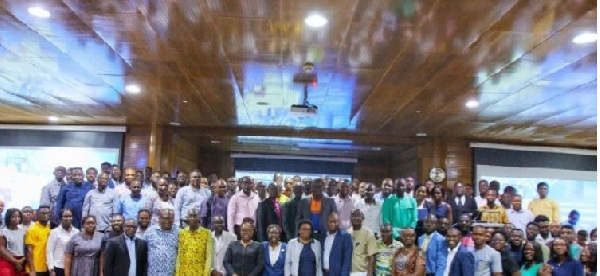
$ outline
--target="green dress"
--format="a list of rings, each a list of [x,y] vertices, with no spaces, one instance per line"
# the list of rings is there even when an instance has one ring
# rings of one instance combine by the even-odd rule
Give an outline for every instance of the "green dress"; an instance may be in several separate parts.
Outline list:
[[[544,264],[540,263],[538,264],[534,264],[526,270],[525,266],[522,266],[521,271],[521,276],[537,276],[537,272],[539,268]]]

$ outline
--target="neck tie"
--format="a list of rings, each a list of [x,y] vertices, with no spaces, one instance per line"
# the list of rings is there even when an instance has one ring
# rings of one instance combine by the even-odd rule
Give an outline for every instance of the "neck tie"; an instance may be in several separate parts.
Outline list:
[[[460,197],[458,198],[459,204],[458,205],[459,207],[463,207],[462,197]]]

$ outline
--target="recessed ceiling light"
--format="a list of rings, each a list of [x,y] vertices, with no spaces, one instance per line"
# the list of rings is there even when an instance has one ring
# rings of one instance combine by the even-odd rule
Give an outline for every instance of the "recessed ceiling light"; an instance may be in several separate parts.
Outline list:
[[[43,8],[38,6],[33,6],[35,7],[30,7],[28,8],[28,12],[32,15],[42,18],[49,18],[51,14],[50,13],[49,11]]]
[[[573,38],[572,42],[578,44],[590,43],[598,41],[597,40],[597,34],[595,33],[584,32],[586,33],[582,33]]]
[[[48,120],[54,122],[59,121],[59,118],[56,116],[50,116],[49,115]]]
[[[324,17],[318,14],[314,14],[305,18],[305,24],[310,27],[322,27],[328,23],[328,20]]]
[[[222,142],[218,140],[211,140],[211,143],[214,144],[219,144]]]
[[[372,150],[377,151],[379,151],[383,148],[379,147],[372,147]]]
[[[427,133],[421,132],[417,133],[416,132],[415,136],[420,137],[426,137],[427,135]]]
[[[135,84],[127,84],[125,88],[126,91],[132,94],[137,94],[141,92],[141,89],[139,85]]]
[[[178,122],[170,122],[169,124],[172,126],[179,126],[182,125]]]
[[[465,106],[468,108],[475,108],[479,106],[479,102],[476,100],[470,100],[466,102]]]
[[[268,102],[260,101],[262,102],[258,102],[255,104],[262,106],[267,106],[270,104]]]
[[[184,100],[181,102],[185,104],[189,102],[187,100]]]

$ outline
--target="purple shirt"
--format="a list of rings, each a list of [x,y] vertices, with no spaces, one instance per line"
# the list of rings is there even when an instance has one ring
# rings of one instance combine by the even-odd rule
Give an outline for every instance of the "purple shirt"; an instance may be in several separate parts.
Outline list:
[[[225,220],[225,229],[227,229],[227,209],[229,201],[229,197],[225,194],[223,198],[220,198],[216,195],[207,200],[202,206],[201,215],[206,218],[206,228],[212,228],[212,223],[211,219],[216,216],[222,216]],[[207,212],[210,211],[210,213],[207,218]]]

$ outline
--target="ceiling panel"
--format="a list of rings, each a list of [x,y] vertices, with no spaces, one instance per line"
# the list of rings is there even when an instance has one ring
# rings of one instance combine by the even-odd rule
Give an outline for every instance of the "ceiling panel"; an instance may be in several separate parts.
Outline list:
[[[572,39],[583,32],[596,33],[597,9],[595,1],[565,0],[532,1],[524,0],[483,1],[463,0],[450,1],[428,0],[421,1],[359,0],[342,1],[220,0],[149,1],[121,0],[88,1],[82,0],[7,0],[0,3],[0,123],[45,123],[50,115],[60,116],[63,123],[133,124],[138,125],[180,123],[182,128],[210,127],[271,129],[363,134],[378,136],[412,137],[418,132],[425,132],[431,137],[454,137],[529,142],[533,139],[545,139],[544,143],[596,148],[596,136],[597,43],[575,44]],[[315,116],[298,116],[290,113],[290,105],[302,102],[304,85],[292,82],[295,74],[303,71],[302,64],[312,61],[319,81],[308,85],[308,102],[319,107]],[[231,147],[253,150],[268,149],[271,139],[259,139],[250,146],[232,139]],[[321,28],[307,26],[303,19],[313,14],[321,14],[329,21]],[[32,6],[46,9],[50,15],[46,18],[37,17],[28,11]],[[329,152],[329,141],[308,141],[309,146]],[[369,143],[364,141],[341,151],[369,151]],[[127,94],[125,87],[132,84],[139,85],[141,94]],[[480,107],[472,109],[464,107],[467,100],[478,100]],[[292,142],[298,132],[286,132]]]

